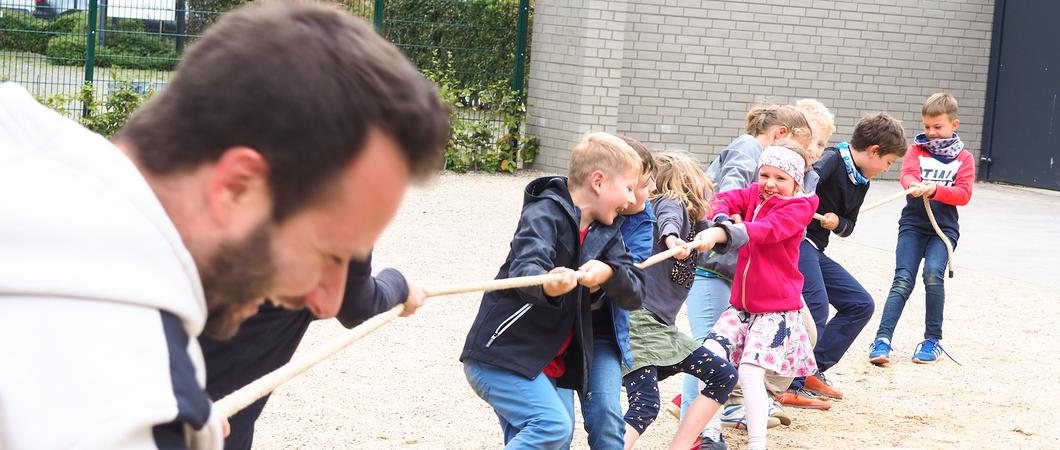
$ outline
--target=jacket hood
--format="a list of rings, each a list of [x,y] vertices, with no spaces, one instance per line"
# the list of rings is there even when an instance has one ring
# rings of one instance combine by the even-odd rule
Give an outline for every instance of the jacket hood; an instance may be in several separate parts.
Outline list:
[[[580,211],[574,206],[570,195],[567,178],[559,176],[549,176],[538,178],[529,183],[524,191],[524,207],[534,202],[541,201],[553,201],[563,209],[571,220],[576,224],[580,224]]]
[[[123,152],[100,136],[36,102],[27,91],[15,83],[0,83],[0,218],[0,296],[43,296],[63,299],[126,303],[164,310],[178,316],[191,337],[200,334],[207,314],[205,299],[196,265],[175,227],[139,170]]]

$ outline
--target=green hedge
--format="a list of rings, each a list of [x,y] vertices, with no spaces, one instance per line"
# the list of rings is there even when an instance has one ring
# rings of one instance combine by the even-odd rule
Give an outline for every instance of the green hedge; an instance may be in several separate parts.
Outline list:
[[[516,45],[519,8],[519,0],[386,0],[383,31],[384,37],[399,46],[417,67],[429,67],[433,51],[438,51],[443,58],[453,58],[456,81],[460,86],[480,90],[502,83],[510,85]]]
[[[0,50],[6,50],[23,51],[43,54],[47,46],[48,41],[52,36],[48,27],[49,22],[43,19],[35,18],[29,14],[21,11],[3,10],[3,15],[0,19]]]

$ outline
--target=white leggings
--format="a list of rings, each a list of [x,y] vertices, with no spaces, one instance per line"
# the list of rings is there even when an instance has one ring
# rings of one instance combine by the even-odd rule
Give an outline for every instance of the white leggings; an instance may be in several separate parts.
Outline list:
[[[753,364],[745,363],[739,365],[738,371],[740,388],[743,392],[746,421],[748,432],[748,450],[764,450],[766,446],[766,433],[770,401],[765,386],[765,369]],[[715,339],[707,339],[703,346],[717,355],[728,355],[727,351]]]

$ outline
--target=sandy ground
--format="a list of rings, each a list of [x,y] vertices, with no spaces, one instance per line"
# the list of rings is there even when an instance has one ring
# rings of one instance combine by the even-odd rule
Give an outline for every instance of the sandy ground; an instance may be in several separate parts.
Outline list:
[[[1060,333],[1060,277],[1053,274],[1060,248],[1055,234],[1060,213],[1060,194],[980,183],[970,206],[962,210],[963,234],[957,253],[956,278],[947,280],[946,347],[963,366],[948,362],[929,366],[915,365],[908,360],[922,333],[924,311],[922,286],[915,289],[895,336],[895,363],[889,368],[875,368],[865,360],[893,274],[893,252],[900,201],[864,215],[851,239],[834,241],[827,252],[854,273],[878,302],[875,316],[841,363],[830,371],[830,377],[847,396],[826,412],[790,410],[794,424],[769,430],[769,448],[857,449],[878,448],[1007,448],[1030,449],[1060,448],[1060,377],[1056,351]],[[399,319],[277,390],[257,425],[256,448],[461,449],[501,448],[503,442],[492,410],[469,389],[457,358],[479,303],[478,294],[434,299],[411,319]],[[411,191],[399,215],[377,246],[376,268],[395,267],[426,288],[492,278],[505,257],[521,204],[521,191],[534,174],[511,176],[446,174],[429,185]],[[678,423],[664,412],[638,444],[638,448],[664,448]],[[335,320],[313,324],[300,350],[317,345],[345,331]],[[895,182],[881,182],[871,189],[867,202],[897,191]],[[725,435],[732,449],[744,449],[745,433],[729,430]],[[661,383],[665,398],[678,393],[680,381],[676,376]],[[587,448],[579,417],[573,448]],[[1022,217],[1022,222],[1008,223],[1010,217]],[[678,322],[688,329],[683,315]]]

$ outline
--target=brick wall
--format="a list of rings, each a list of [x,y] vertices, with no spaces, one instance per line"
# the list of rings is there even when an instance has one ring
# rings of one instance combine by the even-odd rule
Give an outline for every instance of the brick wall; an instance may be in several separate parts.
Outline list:
[[[883,110],[903,120],[910,138],[920,131],[920,104],[932,93],[945,89],[960,101],[961,137],[977,157],[979,151],[993,15],[993,0],[929,1],[901,0],[646,0],[623,2],[537,0],[535,13],[529,96],[529,132],[542,137],[542,151],[535,168],[563,173],[570,148],[584,132],[600,130],[630,134],[657,150],[689,150],[706,164],[732,139],[743,133],[745,113],[754,103],[791,103],[803,97],[820,99],[836,116],[837,131],[830,142],[846,139],[861,114]]]

